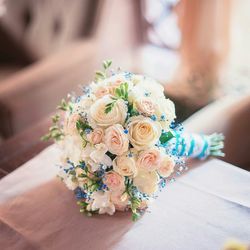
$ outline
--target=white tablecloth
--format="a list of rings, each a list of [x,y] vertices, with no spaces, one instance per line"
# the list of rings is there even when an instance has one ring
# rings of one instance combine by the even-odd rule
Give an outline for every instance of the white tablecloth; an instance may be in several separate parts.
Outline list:
[[[55,178],[57,168],[53,165],[58,161],[59,151],[53,145],[9,175],[0,181],[0,217],[1,221],[0,228],[0,245],[5,247],[1,249],[96,249],[155,249],[186,250],[221,249],[225,241],[233,238],[250,243],[250,173],[219,160],[211,159],[205,162],[200,162],[186,173],[178,178],[176,182],[168,185],[150,207],[148,212],[137,222],[131,222],[130,213],[118,213],[114,216],[97,216],[93,218],[88,218],[80,214],[71,191],[67,190],[61,182]]]

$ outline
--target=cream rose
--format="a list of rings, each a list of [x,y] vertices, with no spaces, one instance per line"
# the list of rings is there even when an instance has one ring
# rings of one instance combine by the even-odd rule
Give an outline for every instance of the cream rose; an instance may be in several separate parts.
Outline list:
[[[87,133],[87,138],[90,143],[94,144],[98,144],[102,142],[104,135],[104,130],[101,128],[95,128],[93,131],[88,134]]]
[[[105,132],[104,141],[109,151],[113,154],[117,155],[121,155],[128,150],[129,142],[127,134],[124,133],[124,129],[122,125],[118,124],[115,124],[115,125],[108,127]]]
[[[153,171],[159,168],[160,167],[161,155],[160,151],[156,148],[152,148],[141,152],[138,157],[137,162],[137,164],[138,168],[143,169],[147,171]]]
[[[121,124],[123,125],[127,116],[127,106],[123,100],[121,99],[115,101],[109,96],[104,96],[96,101],[90,108],[88,116],[88,119],[90,126],[94,128],[98,126],[103,127],[107,127],[114,124]],[[106,105],[113,102],[114,102],[114,105],[110,111],[110,112],[106,113],[105,111],[106,109]]]
[[[157,171],[161,176],[166,178],[166,177],[170,176],[173,172],[174,171],[175,163],[174,159],[167,155],[166,155],[164,156],[163,156],[162,160],[161,160],[159,169]]]
[[[114,159],[113,163],[113,167],[114,171],[118,173],[123,176],[136,176],[137,172],[136,162],[133,156],[131,157],[125,154],[120,156],[119,156]]]
[[[122,191],[126,188],[125,187],[124,181],[125,181],[124,177],[120,175],[114,171],[110,171],[106,173],[104,179],[104,184],[110,189],[108,190],[115,191]]]
[[[155,104],[151,98],[146,97],[142,97],[142,98],[137,99],[135,102],[136,109],[142,114],[146,116],[152,116],[155,112],[155,108],[156,108]]]
[[[161,134],[162,129],[160,123],[157,122],[143,116],[136,116],[138,117],[133,117],[128,121],[129,139],[134,148],[138,150],[144,150],[153,146],[154,146],[157,141],[158,141]]]
[[[157,191],[158,189],[158,184],[159,178],[157,173],[155,172],[157,171],[151,171],[151,172],[140,169],[138,172],[137,176],[133,179],[133,184],[137,187],[139,191],[146,194],[151,195]]]

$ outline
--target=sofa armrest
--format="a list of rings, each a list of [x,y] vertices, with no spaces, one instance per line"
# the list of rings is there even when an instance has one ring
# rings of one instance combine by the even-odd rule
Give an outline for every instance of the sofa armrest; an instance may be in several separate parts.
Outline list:
[[[79,84],[87,83],[92,77],[93,71],[96,65],[96,50],[95,41],[91,40],[87,41],[80,41],[69,46],[64,50],[34,64],[18,72],[12,76],[0,82],[0,121],[1,119],[0,131],[1,135],[6,138],[11,136],[16,133],[33,124],[42,118],[53,112],[60,99],[73,90],[77,90]]]

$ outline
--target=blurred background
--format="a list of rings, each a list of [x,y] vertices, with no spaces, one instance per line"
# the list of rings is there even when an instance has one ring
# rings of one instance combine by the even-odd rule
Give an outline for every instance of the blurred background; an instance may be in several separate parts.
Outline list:
[[[187,128],[194,131],[208,132],[213,130],[224,132],[228,138],[226,142],[227,161],[247,169],[250,164],[250,160],[247,151],[250,145],[249,133],[250,125],[250,18],[250,0],[71,0],[0,0],[0,153],[4,167],[17,151],[22,151],[21,155],[25,160],[24,148],[40,148],[45,146],[37,145],[40,136],[47,130],[49,118],[62,98],[72,91],[79,91],[79,84],[86,84],[93,79],[94,71],[99,68],[103,59],[112,59],[115,65],[127,70],[152,76],[164,85],[167,96],[175,102],[179,122],[185,121]],[[199,110],[194,116],[190,116]]]

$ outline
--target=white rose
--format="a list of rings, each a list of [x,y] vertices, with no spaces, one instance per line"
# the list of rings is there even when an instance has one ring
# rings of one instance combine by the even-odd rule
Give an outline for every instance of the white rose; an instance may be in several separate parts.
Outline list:
[[[100,209],[99,210],[99,214],[104,214],[106,213],[110,215],[113,215],[115,211],[115,207],[113,203],[111,201],[111,192],[106,191],[106,192],[99,191],[95,191],[91,196],[92,201],[88,207],[88,210],[93,211]]]
[[[151,195],[157,191],[158,189],[158,183],[159,179],[158,175],[155,170],[150,172],[140,169],[138,172],[137,176],[133,179],[133,184],[137,187],[139,191],[146,194]]]
[[[158,141],[161,134],[162,130],[160,123],[152,120],[150,118],[146,118],[143,116],[136,116],[138,117],[133,117],[128,121],[129,139],[134,148],[138,150],[144,150],[153,146],[154,146],[157,141]]]
[[[174,159],[167,155],[163,156],[162,160],[161,160],[159,169],[157,171],[161,176],[165,178],[169,176],[173,173],[175,165],[175,163]]]
[[[137,76],[137,82],[130,92],[129,99],[130,102],[134,102],[139,99],[140,99],[144,96],[150,97],[154,99],[161,98],[165,97],[164,96],[164,90],[163,86],[154,80],[148,77],[143,77]]]
[[[89,110],[92,105],[93,105],[95,97],[93,96],[95,95],[90,95],[89,97],[87,96],[83,96],[79,102],[75,104],[74,112],[78,112],[78,113]]]
[[[129,142],[127,134],[124,133],[124,129],[122,125],[118,124],[116,124],[114,125],[109,127],[105,130],[104,141],[109,151],[113,154],[117,155],[121,155],[128,150]]]
[[[114,159],[113,163],[113,167],[114,171],[118,173],[123,176],[133,176],[133,177],[137,175],[137,171],[136,162],[133,156],[131,157],[126,154],[120,156],[118,156]]]
[[[65,135],[63,142],[62,140],[61,144],[63,151],[63,158],[66,159],[68,158],[71,161],[76,165],[82,160],[82,148],[83,150],[82,144],[82,140],[80,136],[76,135],[67,135],[66,137]]]
[[[88,116],[88,118],[90,126],[94,128],[98,126],[103,127],[107,127],[114,124],[121,124],[123,125],[127,116],[127,110],[128,112],[127,106],[124,101],[120,99],[116,101],[112,100],[110,96],[104,96],[96,101],[90,108]],[[106,109],[106,105],[113,102],[114,102],[114,105],[110,111],[110,112],[106,113],[105,111]]]
[[[172,121],[176,118],[175,111],[175,106],[173,102],[169,99],[163,98],[161,98],[156,100],[156,108],[155,115],[157,116],[157,120],[161,123],[163,129],[164,128],[165,130],[169,130],[169,127]]]

